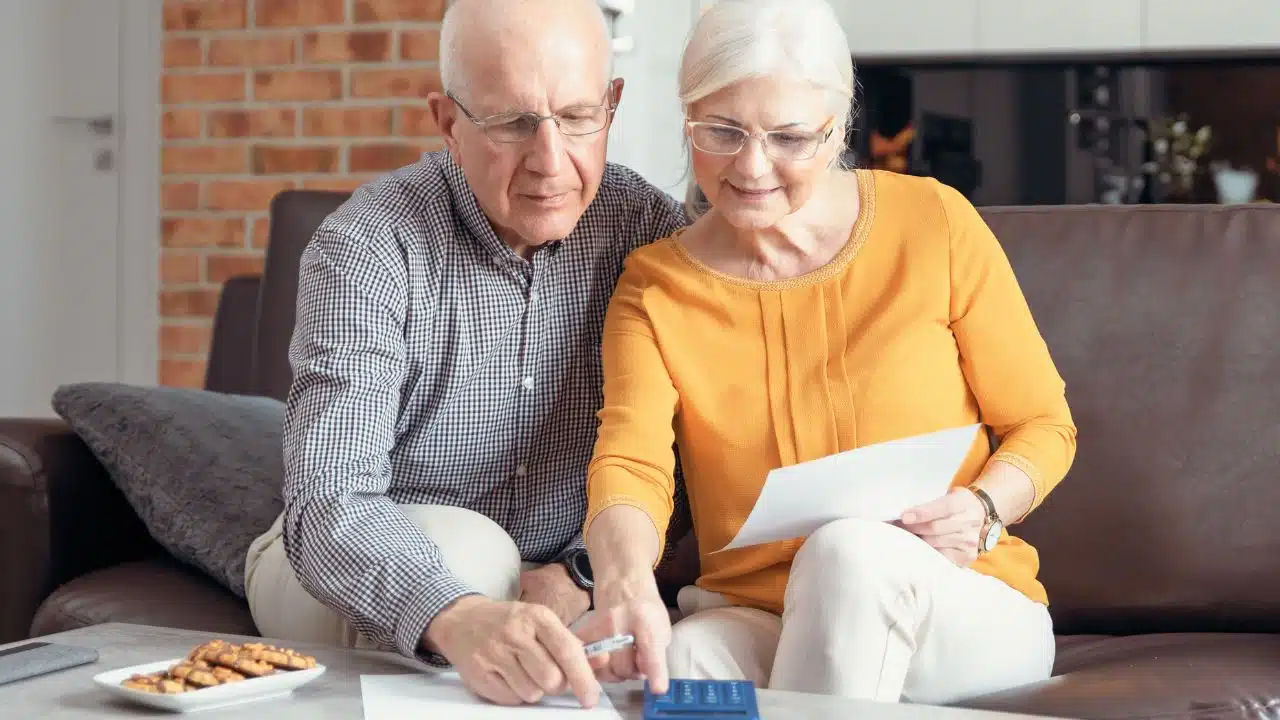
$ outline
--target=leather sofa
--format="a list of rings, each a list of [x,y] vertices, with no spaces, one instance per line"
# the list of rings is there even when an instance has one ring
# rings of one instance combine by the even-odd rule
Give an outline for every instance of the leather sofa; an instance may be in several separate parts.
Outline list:
[[[1038,547],[1059,640],[1055,675],[1050,681],[970,701],[972,707],[1081,718],[1256,718],[1280,713],[1280,255],[1280,206],[1185,206],[991,208],[982,211],[1005,247],[1066,382],[1079,433],[1079,453],[1067,479],[1016,532]],[[257,633],[244,603],[162,553],[83,444],[57,421],[0,420],[0,642],[106,621],[136,622],[228,633]],[[272,206],[270,247],[264,275],[232,279],[222,291],[207,379],[210,390],[284,398],[291,377],[285,352],[292,327],[298,256],[315,226],[346,197],[338,193],[290,191],[277,197]],[[676,557],[658,570],[668,592],[696,576],[696,556],[687,537]]]

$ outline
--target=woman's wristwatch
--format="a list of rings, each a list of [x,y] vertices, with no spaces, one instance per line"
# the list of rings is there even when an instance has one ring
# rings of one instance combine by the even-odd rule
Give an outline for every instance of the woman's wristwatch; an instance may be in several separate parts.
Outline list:
[[[997,512],[994,502],[986,491],[979,487],[969,486],[967,489],[974,494],[983,505],[985,513],[985,518],[979,534],[978,543],[978,555],[994,550],[999,540],[1005,525]]]

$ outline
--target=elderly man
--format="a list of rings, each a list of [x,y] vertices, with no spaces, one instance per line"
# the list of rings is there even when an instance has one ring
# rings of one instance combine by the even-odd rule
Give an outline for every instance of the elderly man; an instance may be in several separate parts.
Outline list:
[[[612,78],[610,39],[604,18],[592,0],[461,0],[448,10],[441,31],[441,74],[445,91],[428,99],[447,148],[359,190],[319,227],[301,259],[297,322],[290,355],[295,377],[285,415],[285,512],[249,552],[246,583],[252,613],[263,635],[396,650],[439,666],[454,666],[475,693],[501,704],[531,702],[568,686],[589,706],[600,690],[577,637],[567,628],[589,611],[591,578],[580,532],[585,512],[585,472],[594,443],[601,395],[600,332],[608,299],[628,251],[678,230],[686,221],[682,206],[629,170],[606,163],[607,136],[623,84]]]

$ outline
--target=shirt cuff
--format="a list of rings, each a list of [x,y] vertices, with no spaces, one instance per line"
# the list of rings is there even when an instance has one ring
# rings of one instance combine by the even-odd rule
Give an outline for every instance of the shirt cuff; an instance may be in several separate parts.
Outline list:
[[[423,651],[423,640],[427,628],[443,609],[465,596],[479,593],[454,577],[446,576],[437,579],[419,593],[402,613],[396,626],[394,636],[397,651],[404,656],[417,659],[431,666],[442,669],[452,668],[452,663],[440,653]]]

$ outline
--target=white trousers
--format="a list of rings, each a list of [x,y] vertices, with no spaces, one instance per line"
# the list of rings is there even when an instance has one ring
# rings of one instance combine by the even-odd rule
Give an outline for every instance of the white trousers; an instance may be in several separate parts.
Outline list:
[[[680,590],[679,605],[686,617],[674,626],[669,658],[671,676],[698,679],[750,679],[760,687],[886,701],[943,705],[1050,677],[1055,656],[1055,641],[1048,609],[993,577],[958,567],[918,537],[891,524],[842,519],[820,528],[807,539],[792,563],[782,617],[753,608],[731,606],[718,594],[690,586]]]
[[[253,542],[246,556],[246,595],[254,622],[263,636],[298,642],[313,642],[354,648],[381,649],[355,631],[343,617],[311,596],[301,585],[285,554],[281,515],[268,531]],[[410,520],[423,529],[439,548],[446,564],[459,579],[482,594],[497,600],[516,600],[520,594],[520,572],[531,565],[522,563],[519,551],[510,536],[495,522],[486,516],[464,508],[436,505],[401,505],[400,509]]]

